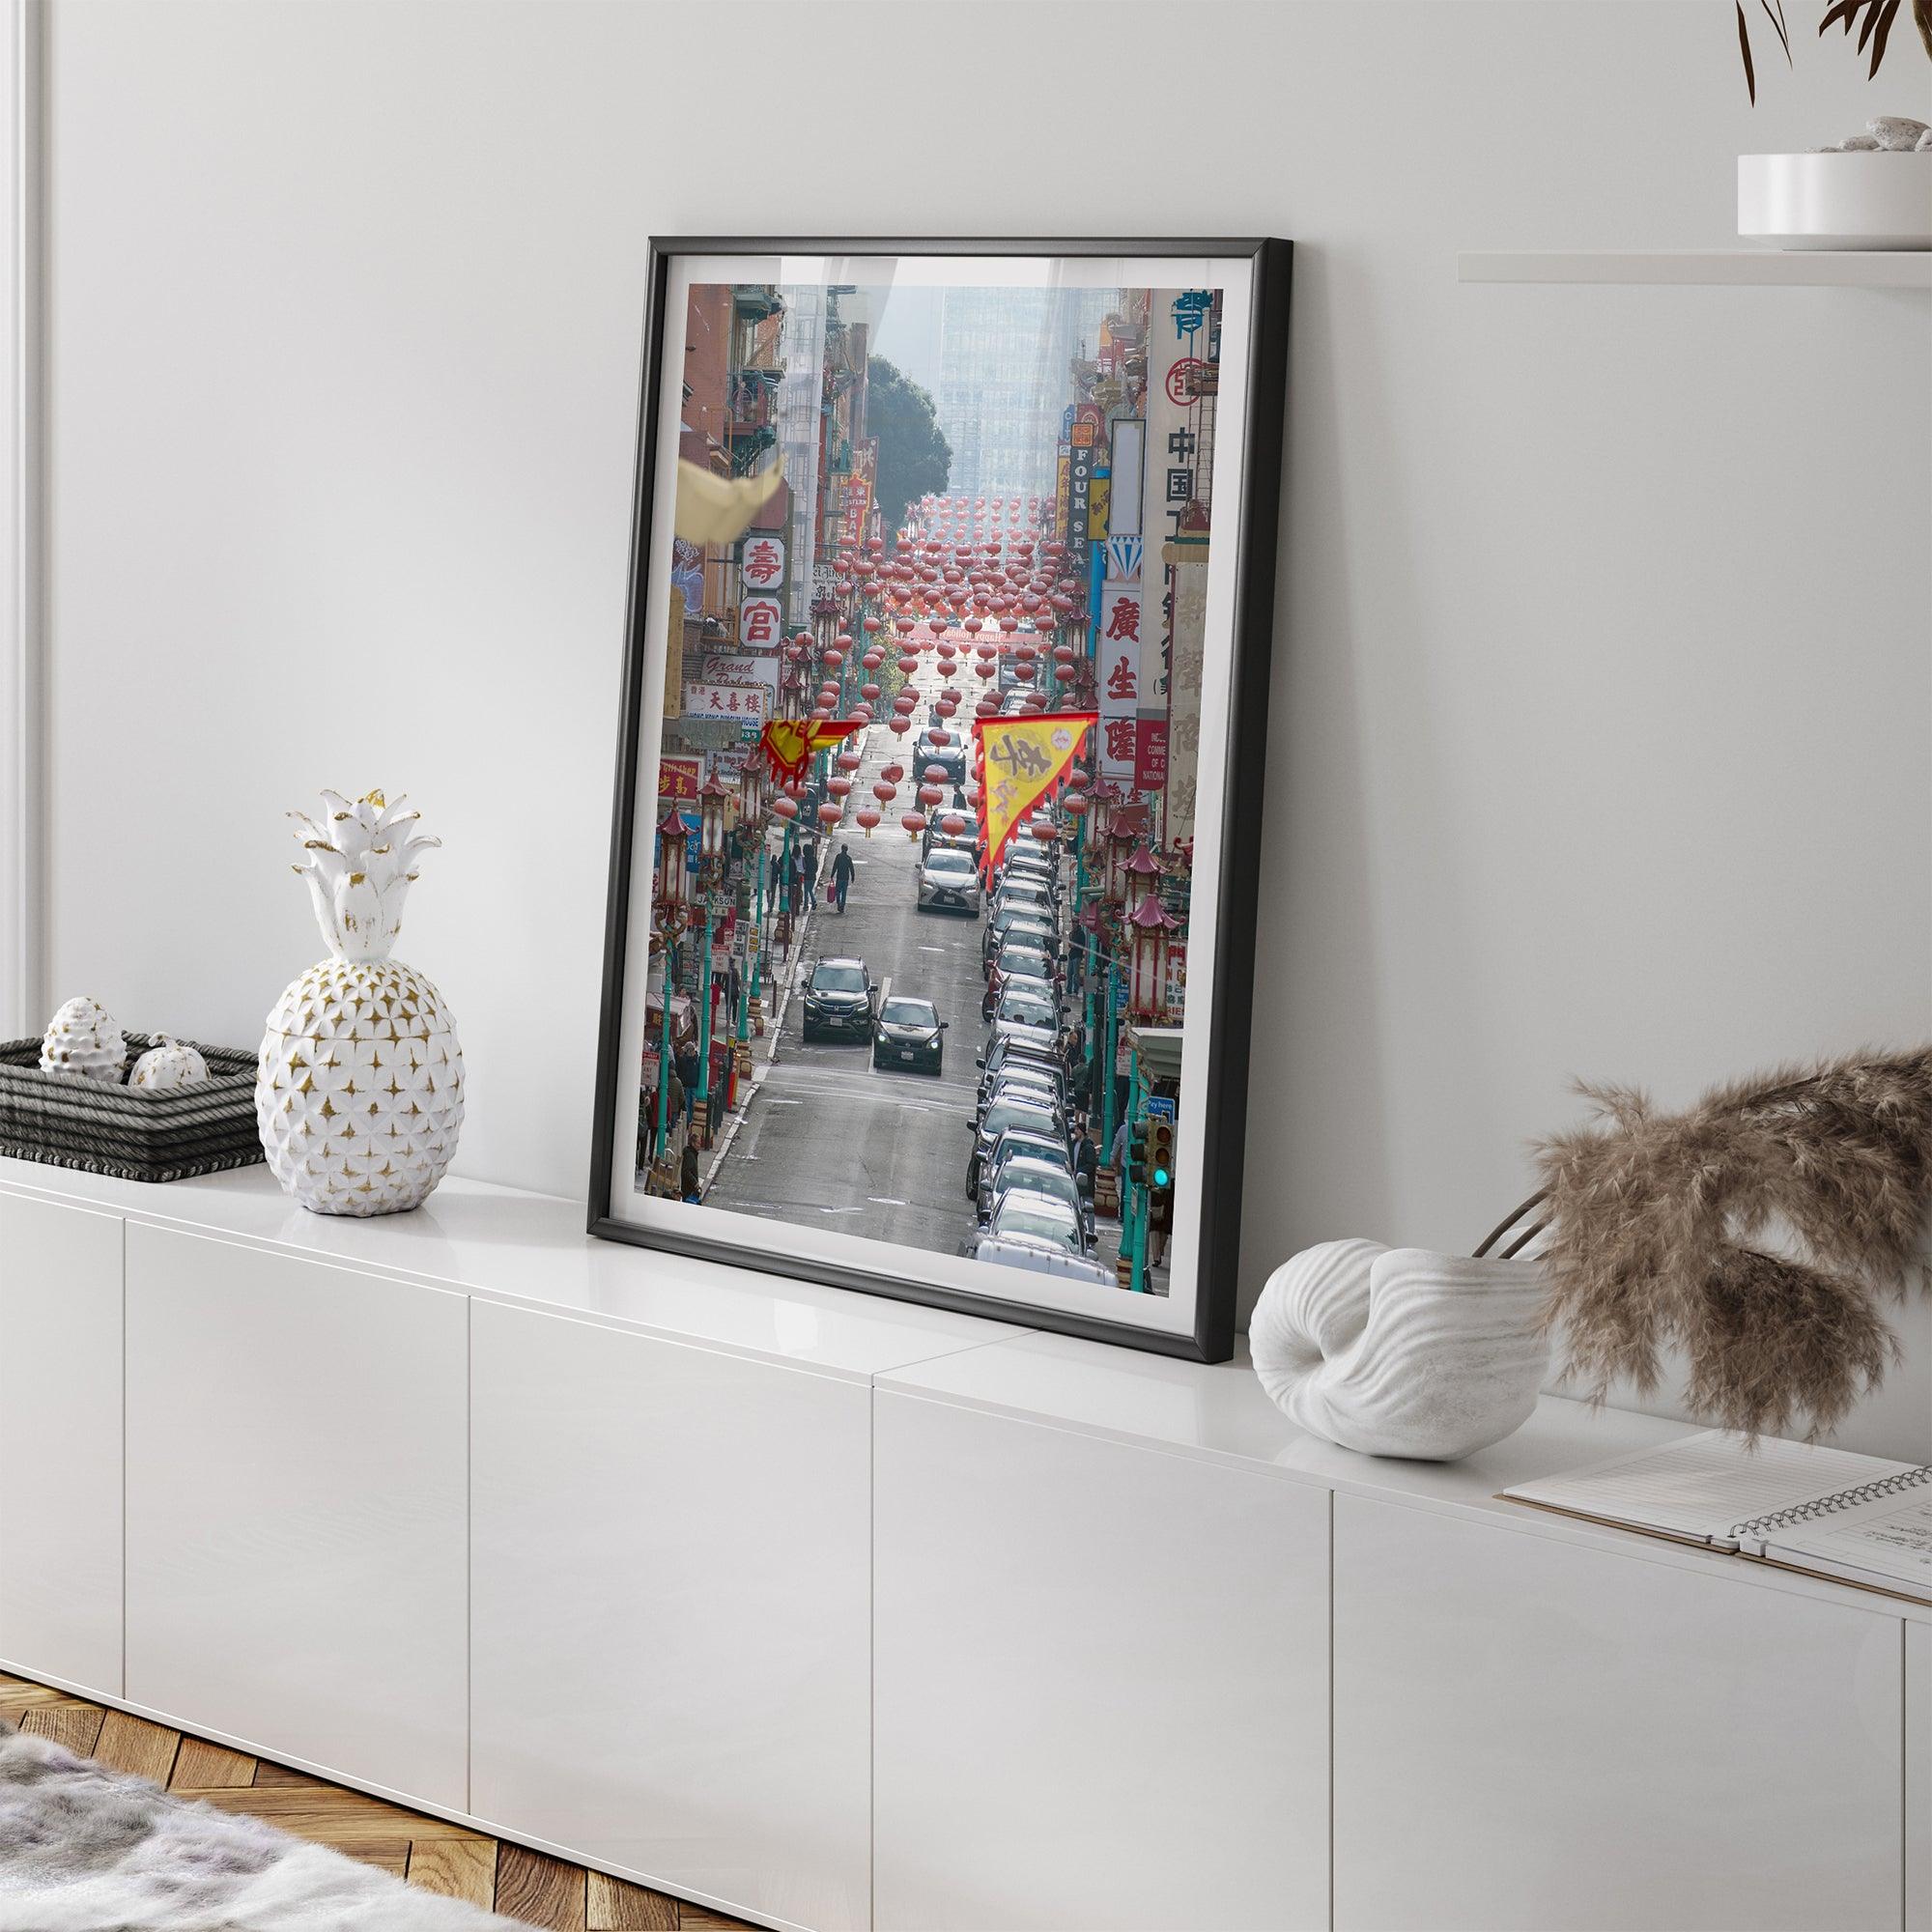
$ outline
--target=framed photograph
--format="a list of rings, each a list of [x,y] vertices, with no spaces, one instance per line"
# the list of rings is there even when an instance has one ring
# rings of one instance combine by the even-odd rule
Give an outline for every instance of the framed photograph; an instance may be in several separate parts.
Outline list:
[[[594,1235],[1204,1360],[1232,1351],[1286,381],[1291,244],[1281,241],[846,241],[661,240],[651,249],[590,1205]]]

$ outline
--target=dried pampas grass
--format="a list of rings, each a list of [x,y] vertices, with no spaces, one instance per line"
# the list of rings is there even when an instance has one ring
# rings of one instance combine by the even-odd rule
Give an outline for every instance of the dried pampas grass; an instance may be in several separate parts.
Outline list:
[[[1660,1114],[1644,1094],[1619,1087],[1578,1088],[1598,1107],[1597,1122],[1539,1143],[1541,1260],[1549,1283],[1545,1321],[1566,1338],[1565,1371],[1601,1403],[1619,1378],[1647,1394],[1659,1384],[1662,1350],[1674,1343],[1690,1359],[1687,1405],[1701,1416],[1747,1435],[1829,1432],[1881,1378],[1899,1352],[1881,1305],[1902,1295],[1932,1201],[1932,1047],[1901,1054],[1857,1054],[1808,1069],[1787,1068],[1715,1090],[1682,1114]],[[1780,1228],[1797,1254],[1763,1245]]]

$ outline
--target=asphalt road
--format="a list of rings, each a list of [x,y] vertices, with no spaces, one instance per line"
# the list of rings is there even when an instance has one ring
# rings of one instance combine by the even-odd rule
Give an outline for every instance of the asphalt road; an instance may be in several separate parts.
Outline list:
[[[884,988],[931,1000],[949,1024],[942,1075],[873,1070],[867,1045],[803,1041],[803,995],[795,989],[773,1061],[706,1194],[707,1204],[783,1222],[835,1224],[853,1234],[952,1254],[976,1223],[963,1190],[978,1076],[974,1059],[982,1044],[980,919],[916,909],[917,845],[895,824],[915,789],[910,777],[870,839],[849,819],[821,848],[821,881],[842,837],[857,867],[843,916],[820,902],[796,971],[801,980],[817,957],[859,956]],[[904,743],[880,725],[871,729],[854,797],[868,800],[880,766],[910,762]]]

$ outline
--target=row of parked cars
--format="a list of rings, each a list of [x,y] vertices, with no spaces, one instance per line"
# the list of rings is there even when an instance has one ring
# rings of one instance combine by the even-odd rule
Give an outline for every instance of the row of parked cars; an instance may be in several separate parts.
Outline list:
[[[965,1187],[979,1225],[960,1247],[969,1256],[1100,1286],[1113,1286],[1113,1274],[1097,1258],[1093,1198],[1094,1150],[1075,1151],[1071,1132],[1075,1110],[1061,1057],[1061,1011],[1065,989],[1066,924],[1059,842],[1021,838],[1009,848],[988,899],[980,943],[986,984],[981,1012],[990,1030],[982,1055]]]

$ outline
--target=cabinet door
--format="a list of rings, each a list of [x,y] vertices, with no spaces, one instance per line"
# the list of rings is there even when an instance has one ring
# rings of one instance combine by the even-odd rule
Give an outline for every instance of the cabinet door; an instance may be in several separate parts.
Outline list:
[[[479,1301],[472,1310],[472,1812],[686,1895],[815,1928],[862,1927],[868,1921],[868,1731],[869,1389],[865,1385]]]
[[[876,1923],[892,1929],[1198,1928],[1218,1932],[1326,1926],[1328,1899],[1328,1492],[1289,1481],[881,1390],[876,1397],[875,1664]]]
[[[122,1223],[119,1217],[14,1196],[0,1196],[0,1656],[19,1668],[115,1698],[122,1694]]]
[[[128,1230],[127,1696],[188,1724],[453,1809],[466,1805],[466,1300],[456,1295],[197,1236],[135,1225]]]
[[[1905,1932],[1932,1932],[1932,1625],[1914,1623],[1906,1626],[1905,1685]]]
[[[1645,1559],[1441,1516],[1338,1495],[1335,1527],[1335,1924],[1339,1932],[1570,1932],[1570,1928],[1859,1932],[1899,1926],[1901,1890],[1901,1638],[1898,1619]]]

